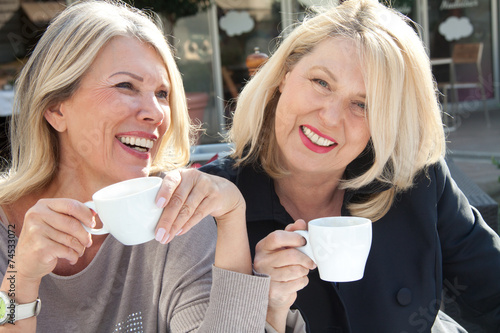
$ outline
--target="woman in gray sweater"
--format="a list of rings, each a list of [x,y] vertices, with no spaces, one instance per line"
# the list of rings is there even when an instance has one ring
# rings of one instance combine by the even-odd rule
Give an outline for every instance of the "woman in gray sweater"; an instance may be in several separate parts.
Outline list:
[[[2,278],[0,316],[2,320],[0,331],[25,332],[263,332],[265,323],[269,278],[253,275],[245,224],[245,202],[236,187],[228,181],[190,169],[181,169],[189,160],[189,121],[182,81],[170,49],[160,29],[145,14],[121,4],[99,1],[76,3],[63,11],[47,29],[20,75],[16,85],[16,102],[12,126],[12,165],[1,181],[0,192],[0,274]],[[93,213],[83,203],[90,200],[94,192],[115,182],[162,173],[164,179],[155,201],[163,211],[155,231],[156,240],[127,247],[109,235],[89,235],[82,225],[93,227]]]

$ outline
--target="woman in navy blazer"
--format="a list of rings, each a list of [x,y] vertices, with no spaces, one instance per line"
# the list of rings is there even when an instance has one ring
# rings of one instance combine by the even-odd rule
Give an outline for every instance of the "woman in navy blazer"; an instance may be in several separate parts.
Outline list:
[[[247,225],[254,258],[254,270],[272,277],[267,319],[269,332],[301,331],[318,332],[455,332],[464,330],[442,310],[446,304],[442,296],[444,291],[459,305],[461,317],[481,325],[487,332],[500,332],[500,241],[498,235],[487,226],[477,210],[470,205],[451,177],[445,162],[445,136],[430,63],[422,42],[406,17],[372,0],[349,0],[307,18],[286,37],[267,62],[245,87],[239,97],[229,138],[235,145],[235,152],[229,157],[205,166],[202,170],[231,179],[239,188],[247,201]],[[320,280],[314,262],[295,248],[305,244],[305,239],[291,230],[307,229],[307,222],[318,217],[340,215],[364,216],[373,220],[373,242],[363,278],[358,281],[334,284]]]

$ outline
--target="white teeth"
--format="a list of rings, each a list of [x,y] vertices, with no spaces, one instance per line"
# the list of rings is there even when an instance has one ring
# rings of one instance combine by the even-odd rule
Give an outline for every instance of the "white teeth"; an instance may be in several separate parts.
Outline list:
[[[135,146],[134,148],[140,151],[145,151],[148,149],[152,148],[154,144],[153,140],[151,140],[144,138],[132,137],[126,136],[128,137],[119,137],[119,140],[123,143],[131,146]]]
[[[326,147],[331,146],[336,143],[323,137],[321,137],[308,128],[304,126],[301,126],[301,129],[305,136],[312,142],[317,145]]]

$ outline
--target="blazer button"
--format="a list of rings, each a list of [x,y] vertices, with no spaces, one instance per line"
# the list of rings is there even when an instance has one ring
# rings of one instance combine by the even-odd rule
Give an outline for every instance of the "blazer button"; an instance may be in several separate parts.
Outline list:
[[[401,288],[398,292],[396,296],[398,303],[403,306],[406,306],[410,304],[412,300],[412,294],[410,289],[406,288]]]

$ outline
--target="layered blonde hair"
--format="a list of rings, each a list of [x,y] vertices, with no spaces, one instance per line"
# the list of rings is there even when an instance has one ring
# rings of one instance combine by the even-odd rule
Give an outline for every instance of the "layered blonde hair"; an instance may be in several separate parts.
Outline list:
[[[160,170],[168,170],[186,165],[189,160],[190,121],[188,116],[183,83],[171,49],[164,36],[159,21],[154,15],[143,12],[117,1],[82,1],[74,4],[65,9],[49,26],[26,63],[16,83],[15,103],[11,126],[12,166],[4,176],[0,186],[0,203],[9,203],[48,184],[56,173],[59,159],[57,134],[44,117],[44,112],[50,107],[71,97],[78,88],[82,78],[90,67],[99,51],[114,37],[121,36],[132,37],[153,46],[163,60],[171,83],[170,99],[171,117],[171,124],[162,140],[160,148],[152,163],[151,174]]]
[[[372,195],[363,203],[351,203],[348,207],[352,214],[367,217],[375,221],[380,218],[388,211],[397,193],[410,189],[417,173],[440,159],[445,154],[445,139],[436,87],[431,71],[429,59],[421,40],[406,17],[374,0],[349,0],[340,5],[311,14],[284,39],[263,67],[247,84],[238,98],[232,126],[228,137],[235,145],[234,157],[238,165],[258,162],[271,177],[276,178],[286,175],[288,171],[280,164],[274,129],[276,105],[280,97],[278,87],[285,75],[306,55],[313,51],[316,45],[327,38],[340,38],[352,40],[357,47],[366,87],[367,117],[371,135],[369,149],[374,157],[372,165],[364,172],[351,179],[343,179],[340,186],[345,189],[358,189],[375,181],[388,185],[389,189]]]

